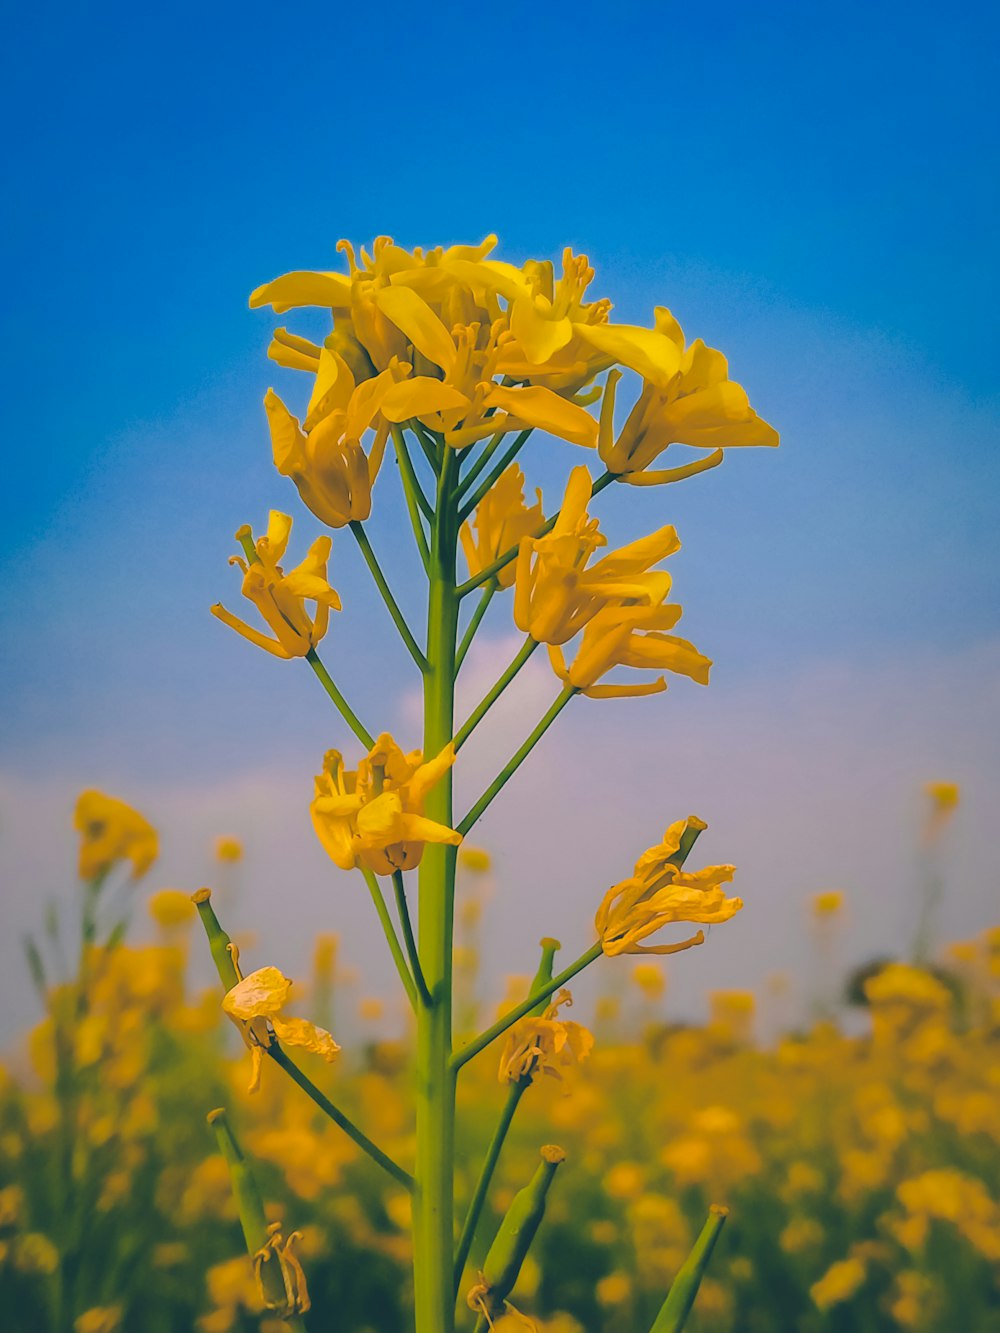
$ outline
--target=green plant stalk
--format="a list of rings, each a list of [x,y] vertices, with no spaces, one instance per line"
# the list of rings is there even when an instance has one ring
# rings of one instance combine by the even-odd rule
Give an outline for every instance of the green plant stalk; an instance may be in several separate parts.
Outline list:
[[[369,868],[361,867],[362,871],[399,976],[410,1002],[411,1006],[415,1009],[417,1005],[417,987],[397,935],[376,875]]]
[[[455,737],[455,749],[459,750],[485,715],[526,663],[539,645],[537,641],[528,636],[516,656],[466,720]]]
[[[547,1194],[559,1166],[566,1157],[561,1148],[550,1145],[541,1149],[541,1160],[530,1182],[515,1195],[503,1219],[483,1264],[482,1279],[487,1289],[483,1294],[484,1310],[496,1318],[503,1313],[506,1301],[517,1280],[524,1261],[545,1214]]]
[[[314,649],[310,649],[305,658],[353,733],[366,749],[372,749],[375,740],[355,715]]]
[[[499,1020],[455,1054],[452,1059],[453,1069],[458,1070],[521,1018],[532,1012],[537,1006],[603,954],[602,944],[598,941],[572,964],[539,988],[536,984],[526,999],[502,1016]]]
[[[577,692],[573,687],[566,687],[555,700],[527,739],[508,762],[457,827],[464,836],[481,816],[524,761],[555,719]]]
[[[464,503],[460,512],[460,521],[467,519],[487,493],[495,484],[520,451],[532,432],[532,428],[528,428],[520,433],[506,450],[494,468],[478,487],[472,497]]]
[[[262,1198],[254,1175],[233,1132],[224,1109],[219,1108],[210,1112],[207,1118],[215,1134],[219,1149],[227,1164],[234,1198],[247,1249],[251,1259],[266,1245],[268,1238],[268,1227]],[[261,1278],[266,1298],[273,1307],[281,1308],[285,1299],[285,1291],[279,1267],[272,1262],[262,1265]],[[290,1327],[302,1329],[303,1325],[296,1315],[287,1320]]]
[[[649,1333],[681,1333],[692,1308],[716,1243],[728,1216],[728,1209],[713,1204],[709,1216],[691,1252],[678,1272],[667,1297]]]
[[[349,525],[380,593],[394,623],[408,651],[420,671],[425,672],[427,665],[425,657],[418,645],[388,585],[362,523],[358,521],[351,521]]]
[[[469,1206],[456,1252],[454,1278],[456,1295],[474,1238],[481,1212],[508,1132],[521,1097],[533,1080],[528,1075],[512,1084],[498,1124],[490,1144]],[[560,946],[555,939],[545,938],[541,941],[542,955],[538,970],[529,989],[531,995],[539,994],[551,980],[554,956]],[[545,1008],[545,996],[529,1011],[534,1015],[540,1015]]]
[[[453,1333],[454,1317],[452,1270],[453,1250],[454,1077],[451,1071],[452,961],[456,848],[430,843],[424,849],[419,872],[418,952],[431,1003],[418,1006],[415,1076],[416,1128],[416,1186],[413,1210],[415,1333]],[[424,757],[433,758],[452,740],[454,723],[454,695],[458,602],[455,592],[457,506],[453,483],[457,468],[452,451],[446,449],[440,473],[429,568],[427,671],[424,676]],[[425,814],[432,819],[453,828],[453,783],[450,769],[426,797]]]
[[[479,627],[499,586],[497,580],[493,579],[484,586],[483,593],[463,636],[456,657],[456,673],[459,671],[472,644]]]
[[[429,571],[429,552],[421,518],[421,512],[425,513],[430,522],[433,518],[433,511],[425,497],[415,474],[403,435],[398,427],[393,427],[393,436],[402,483],[413,534],[425,573]]]
[[[395,870],[392,877],[398,914],[411,973],[416,984],[416,992],[423,1004],[430,1002],[430,996],[424,979],[411,921],[402,871]]]

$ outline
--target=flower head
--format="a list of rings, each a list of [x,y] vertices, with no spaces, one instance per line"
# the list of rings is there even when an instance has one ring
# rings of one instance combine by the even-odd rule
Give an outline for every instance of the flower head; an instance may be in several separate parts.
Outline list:
[[[222,1009],[236,1024],[251,1052],[252,1062],[251,1092],[256,1091],[260,1083],[263,1050],[270,1046],[275,1039],[319,1054],[328,1062],[333,1062],[341,1049],[329,1033],[304,1019],[284,1015],[283,1010],[288,1000],[292,984],[276,967],[266,966],[242,978],[222,999]]]
[[[559,1018],[559,1008],[572,1005],[572,994],[564,988],[540,1016],[528,1015],[512,1025],[506,1041],[499,1068],[499,1081],[515,1083],[542,1073],[560,1079],[564,1069],[582,1061],[589,1055],[594,1043],[593,1035],[579,1023]]]
[[[249,563],[240,556],[231,557],[230,563],[238,565],[244,573],[242,592],[256,607],[275,637],[271,638],[243,622],[218,603],[211,608],[212,614],[256,645],[278,657],[286,659],[304,656],[321,641],[327,630],[330,610],[341,610],[340,597],[327,581],[327,564],[331,548],[331,538],[324,536],[317,539],[300,565],[286,575],[279,563],[285,551],[292,526],[292,518],[278,511],[270,511],[267,533],[254,542],[249,526],[242,527],[236,535],[251,559]],[[305,608],[306,601],[315,602],[315,612],[311,617]]]
[[[677,604],[638,605],[630,600],[600,609],[585,626],[575,660],[568,668],[561,645],[550,645],[548,651],[553,670],[564,683],[592,698],[629,697],[663,692],[667,687],[663,674],[651,681],[603,685],[599,683],[605,674],[617,666],[665,670],[684,675],[707,686],[712,663],[687,640],[665,632],[674,626],[683,612]]]
[[[434,759],[424,762],[420,750],[405,754],[389,734],[383,732],[356,771],[346,771],[341,753],[332,750],[325,756],[324,771],[316,777],[314,798],[310,807],[315,831],[330,858],[343,870],[364,867],[382,876],[418,865],[426,842],[459,845],[461,834],[422,815],[426,795],[455,762],[455,748],[449,743]]]
[[[131,861],[133,878],[137,879],[146,873],[158,855],[158,837],[156,831],[143,816],[124,802],[93,789],[80,793],[74,811],[74,826],[81,834],[79,854],[79,873],[81,878],[89,880],[108,872],[120,861]]]
[[[643,853],[635,865],[633,876],[608,889],[597,913],[595,924],[605,954],[640,953],[671,954],[705,942],[702,930],[682,942],[662,945],[645,945],[640,942],[667,924],[683,922],[713,924],[727,921],[744,906],[740,898],[727,898],[722,885],[732,880],[735,870],[732,865],[714,866],[691,873],[683,871],[683,840],[707,827],[701,820],[690,817],[673,823],[666,831],[661,843]]]
[[[544,521],[541,490],[536,490],[537,503],[529,508],[524,502],[524,475],[518,464],[511,464],[477,506],[471,525],[468,521],[461,526],[460,537],[470,575],[475,577],[521,540],[541,527]],[[511,587],[515,577],[515,565],[513,560],[495,575],[499,588]]]

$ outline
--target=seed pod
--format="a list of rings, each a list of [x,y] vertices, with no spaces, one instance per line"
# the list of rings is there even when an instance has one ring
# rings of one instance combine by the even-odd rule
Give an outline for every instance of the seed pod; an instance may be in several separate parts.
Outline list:
[[[728,1208],[712,1204],[708,1218],[688,1257],[678,1272],[650,1333],[681,1333],[693,1305],[717,1240],[728,1216]]]
[[[477,1308],[487,1308],[492,1316],[502,1313],[506,1299],[516,1282],[523,1264],[545,1212],[547,1193],[559,1164],[565,1160],[565,1151],[558,1146],[548,1145],[541,1149],[542,1159],[530,1183],[514,1196],[484,1262],[480,1285],[470,1293],[470,1302]],[[474,1293],[481,1304],[471,1302]]]
[[[230,950],[231,942],[230,938],[222,928],[211,905],[211,889],[201,888],[192,895],[192,900],[196,906],[208,939],[210,950],[223,986],[227,992],[237,985],[240,979]]]

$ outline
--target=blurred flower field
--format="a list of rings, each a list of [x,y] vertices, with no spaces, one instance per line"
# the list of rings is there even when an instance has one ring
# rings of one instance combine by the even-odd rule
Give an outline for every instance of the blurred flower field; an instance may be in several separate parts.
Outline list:
[[[1000,1326],[1000,928],[950,946],[924,965],[885,961],[848,981],[857,1009],[838,1025],[843,977],[824,977],[843,902],[828,892],[813,900],[815,1017],[795,1028],[776,981],[765,996],[716,991],[702,1026],[673,1022],[663,964],[622,958],[606,967],[589,1056],[528,1088],[500,1158],[494,1190],[471,1251],[472,1269],[544,1143],[561,1144],[567,1160],[511,1302],[530,1308],[541,1333],[624,1333],[648,1326],[714,1203],[731,1211],[688,1326],[700,1333],[904,1329],[985,1333]],[[7,1062],[0,1084],[0,1312],[10,1333],[224,1332],[286,1326],[265,1314],[240,1232],[229,1173],[204,1117],[224,1103],[258,1176],[269,1217],[293,1233],[314,1307],[334,1313],[306,1326],[385,1333],[406,1327],[411,1299],[410,1194],[387,1177],[279,1071],[268,1066],[256,1096],[247,1093],[248,1060],[221,1008],[219,989],[196,993],[186,974],[196,911],[184,891],[130,889],[154,922],[152,943],[129,944],[120,929],[99,946],[86,926],[78,965],[48,919],[45,944],[29,948],[43,1018]],[[303,1055],[306,1072],[400,1164],[413,1161],[408,1042],[358,1038],[332,1068],[316,1055]],[[311,977],[296,978],[291,1005],[327,1029],[362,1032],[378,1017],[378,1001],[359,1001],[333,936],[318,938]],[[470,1035],[496,1014],[479,1000],[479,930],[489,859],[471,847],[465,854],[456,958],[456,1027]],[[467,1202],[504,1098],[495,1048],[473,1059],[460,1086],[459,1204]],[[512,978],[502,1009],[528,994],[526,978]],[[239,844],[221,840],[219,862],[239,862]],[[495,1324],[502,1331],[526,1326],[511,1312]]]

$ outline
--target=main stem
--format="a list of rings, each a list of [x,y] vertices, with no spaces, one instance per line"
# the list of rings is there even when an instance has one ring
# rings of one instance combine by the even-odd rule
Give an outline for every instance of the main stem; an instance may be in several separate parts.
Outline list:
[[[453,1256],[453,1182],[455,1077],[451,1069],[452,977],[455,847],[427,844],[420,867],[418,949],[430,1002],[417,1007],[416,1112],[416,1187],[413,1210],[415,1333],[454,1333]],[[458,604],[456,590],[457,503],[455,458],[446,450],[440,473],[430,548],[427,665],[424,680],[424,757],[433,759],[453,736],[455,663]],[[425,814],[432,819],[453,828],[452,777],[450,770],[426,797]]]

